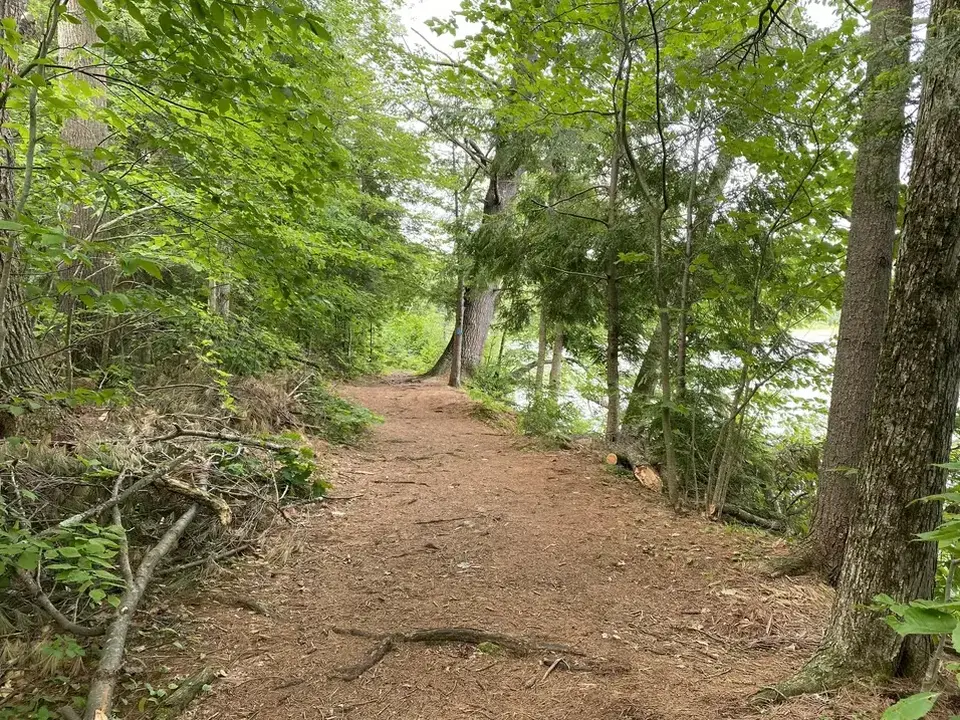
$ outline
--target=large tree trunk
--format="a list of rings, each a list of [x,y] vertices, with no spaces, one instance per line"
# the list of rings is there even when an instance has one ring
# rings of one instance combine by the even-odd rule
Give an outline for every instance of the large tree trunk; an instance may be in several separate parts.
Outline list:
[[[833,585],[838,578],[850,521],[857,507],[856,476],[865,448],[887,305],[898,210],[899,172],[904,132],[904,107],[911,78],[908,66],[913,0],[875,0],[871,12],[870,42],[873,49],[866,71],[870,84],[864,103],[854,182],[851,226],[848,243],[845,282],[826,439],[819,477],[818,494],[808,540],[782,568],[787,572],[814,570]]]
[[[463,346],[462,344],[461,372],[462,376],[469,377],[473,375],[481,365],[486,341],[495,313],[496,305],[499,294],[499,287],[489,287],[482,290],[472,288],[468,293],[465,304]]]
[[[496,304],[500,291],[497,283],[488,282],[477,286],[467,287],[465,295],[462,335],[461,376],[470,377],[480,366],[487,337],[494,317]],[[489,170],[489,182],[483,205],[484,224],[492,221],[511,205],[518,191],[522,169],[515,167],[504,167],[509,163],[498,153],[491,163]],[[435,364],[424,376],[431,377],[446,373],[450,370],[454,339],[452,335],[445,349]]]
[[[460,374],[462,378],[471,376],[481,363],[486,340],[495,312],[496,303],[499,293],[499,288],[492,287],[483,289],[467,288],[464,293],[461,343],[461,361]],[[444,350],[432,368],[425,373],[424,377],[433,377],[450,373],[453,350],[456,341],[456,327]]]
[[[106,104],[105,84],[106,76],[99,59],[88,50],[99,41],[94,24],[76,0],[68,0],[66,10],[81,23],[59,22],[57,28],[61,64],[76,69],[76,78],[92,87],[91,102],[94,108],[103,108]],[[104,123],[88,117],[70,116],[65,121],[61,133],[64,143],[86,155],[89,163],[96,165],[91,155],[108,138],[108,129]],[[73,205],[69,214],[67,234],[79,242],[89,242],[96,236],[102,217],[101,212],[89,205],[77,202]],[[78,309],[75,296],[69,292],[62,296],[61,307],[67,319],[64,343],[68,348],[65,354],[65,379],[68,389],[72,389],[74,360],[72,349],[74,316]],[[114,289],[115,277],[108,258],[96,253],[93,257],[90,275],[104,293]],[[79,263],[62,268],[66,280],[78,280],[85,268]],[[110,349],[110,332],[104,332],[101,350],[101,360],[108,361]],[[105,319],[109,331],[110,318]]]
[[[934,0],[928,34],[926,75],[921,98],[907,207],[887,325],[883,340],[872,414],[868,429],[869,443],[858,478],[857,510],[851,523],[831,617],[820,649],[799,675],[777,689],[789,694],[834,686],[853,676],[877,677],[899,672],[922,676],[923,658],[902,650],[918,646],[907,644],[869,607],[876,594],[885,593],[900,601],[931,596],[936,568],[936,543],[916,542],[916,534],[933,529],[941,519],[941,503],[913,501],[943,491],[946,471],[936,465],[948,459],[956,412],[960,365],[960,182],[960,50],[955,42],[960,31],[960,0]]]
[[[9,397],[29,388],[46,386],[48,379],[44,365],[34,359],[38,354],[24,289],[23,270],[19,255],[19,238],[16,230],[0,230],[0,345],[0,379],[3,395]],[[15,133],[9,126],[8,102],[4,101],[0,109],[0,220],[18,222],[18,199],[14,174],[18,163],[14,151],[17,142]],[[12,18],[19,24],[25,11],[25,3],[21,0],[0,0],[0,19]],[[16,66],[7,53],[0,53],[0,95],[10,90],[6,79],[15,74]],[[0,417],[0,426],[5,424]]]

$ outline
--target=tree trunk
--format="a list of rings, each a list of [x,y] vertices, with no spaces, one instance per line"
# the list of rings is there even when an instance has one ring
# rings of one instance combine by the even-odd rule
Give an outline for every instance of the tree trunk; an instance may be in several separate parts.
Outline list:
[[[451,339],[450,374],[448,384],[452,387],[459,388],[461,384],[462,364],[462,356],[464,316],[464,299],[465,291],[462,271],[458,271],[457,298],[454,333]]]
[[[466,291],[462,340],[461,374],[466,377],[471,376],[480,366],[486,341],[494,316],[499,287],[497,283],[490,282],[477,286],[468,287]],[[518,191],[522,168],[506,166],[505,154],[499,151],[488,167],[489,181],[483,207],[484,218],[482,225],[492,221],[511,205]],[[452,335],[445,349],[435,364],[424,376],[432,377],[445,373],[450,369],[454,340]]]
[[[898,211],[899,172],[904,132],[904,107],[911,78],[908,66],[913,0],[875,0],[871,12],[870,42],[874,51],[868,62],[867,75],[871,84],[864,103],[854,182],[852,214],[847,253],[845,281],[826,440],[820,471],[817,497],[808,540],[783,568],[790,573],[812,569],[833,585],[839,576],[849,524],[857,507],[856,476],[865,448],[887,306]]]
[[[623,427],[635,435],[639,428],[643,407],[652,397],[657,383],[660,352],[660,332],[658,323],[651,336],[643,356],[639,370],[629,397],[626,409],[623,416]]]
[[[937,544],[916,542],[916,534],[933,529],[941,519],[941,504],[913,501],[943,491],[946,471],[936,465],[948,459],[956,412],[960,365],[960,184],[960,50],[955,43],[960,29],[960,0],[934,0],[928,33],[927,56],[937,60],[926,65],[906,213],[868,432],[869,441],[859,476],[857,509],[851,523],[831,617],[820,650],[797,676],[776,690],[789,694],[832,687],[854,676],[885,676],[898,671],[921,676],[925,659],[912,652],[929,644],[907,644],[869,607],[876,594],[887,593],[899,602],[931,596],[936,568]]]
[[[66,11],[81,22],[58,22],[57,29],[60,65],[84,71],[75,73],[78,80],[90,86],[92,90],[90,101],[94,108],[103,108],[106,104],[106,77],[103,68],[98,66],[101,61],[89,52],[89,48],[99,42],[94,23],[86,14],[77,0],[67,0]],[[94,151],[108,138],[108,129],[104,123],[87,117],[70,116],[65,121],[60,134],[65,144],[85,154],[92,165],[97,166],[92,157]],[[96,236],[102,217],[101,213],[91,206],[76,203],[69,210],[67,234],[78,242],[88,242]],[[112,292],[115,279],[109,259],[98,253],[91,257],[92,266],[90,274],[102,292]],[[79,309],[75,295],[67,293],[61,296],[61,309],[67,317],[67,326],[71,331],[65,333],[64,344],[73,345],[72,329]],[[73,389],[74,362],[72,348],[65,353],[65,380],[68,389]],[[101,350],[101,362],[106,366],[110,350],[109,317],[106,317]],[[62,273],[65,279],[72,281],[80,279],[85,267],[78,263],[63,268]]]
[[[606,262],[606,323],[607,337],[605,361],[606,368],[607,408],[605,435],[607,441],[615,442],[619,434],[619,405],[620,401],[619,378],[620,312],[619,301],[619,283],[617,262],[618,258],[615,227],[617,212],[620,154],[621,150],[618,138],[614,138],[614,150],[612,154],[609,183],[608,230],[609,235]]]
[[[229,282],[222,282],[211,278],[208,283],[208,309],[211,314],[218,316],[226,320],[230,315],[231,285]]]
[[[549,377],[549,393],[551,398],[555,401],[559,398],[561,385],[563,359],[564,341],[564,333],[563,326],[558,323],[555,328],[554,333],[551,366]]]
[[[681,282],[677,346],[677,380],[678,394],[682,402],[686,393],[688,297],[690,275],[694,254],[695,213],[696,193],[700,161],[700,149],[703,132],[706,105],[702,103],[698,118],[686,210],[685,249]]]
[[[16,230],[0,230],[0,355],[0,382],[4,396],[8,397],[32,387],[45,387],[49,380],[44,364],[32,359],[38,356],[37,344],[33,334],[33,324],[28,311],[22,266],[19,255],[19,238]],[[18,199],[16,191],[15,175],[18,158],[14,154],[16,135],[9,123],[8,101],[4,101],[0,109],[0,220],[18,222]],[[25,11],[25,3],[21,0],[0,0],[0,18],[12,18],[19,25]],[[16,73],[15,62],[5,53],[0,53],[0,94],[9,91],[8,78]],[[7,425],[0,418],[0,426]]]

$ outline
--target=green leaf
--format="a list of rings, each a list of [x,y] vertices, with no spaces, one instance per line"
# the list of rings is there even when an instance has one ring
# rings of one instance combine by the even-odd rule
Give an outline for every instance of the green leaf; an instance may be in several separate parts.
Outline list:
[[[944,523],[939,527],[931,531],[917,534],[918,539],[925,541],[930,541],[947,542],[960,539],[960,520],[952,520]]]
[[[918,693],[899,701],[884,712],[881,720],[918,720],[926,715],[934,706],[940,693],[931,693]]]
[[[91,18],[98,18],[104,20],[109,19],[109,15],[103,11],[95,0],[78,0],[78,3],[81,7],[88,15]]]
[[[92,600],[98,604],[103,601],[106,597],[106,593],[103,589],[95,588],[90,590],[89,595]]]
[[[32,571],[37,569],[39,561],[39,552],[35,549],[31,549],[21,553],[17,560],[17,566],[23,570]]]
[[[902,618],[892,617],[887,618],[887,623],[901,635],[938,635],[952,633],[957,626],[957,620],[953,615],[936,609],[908,606],[903,613]]]

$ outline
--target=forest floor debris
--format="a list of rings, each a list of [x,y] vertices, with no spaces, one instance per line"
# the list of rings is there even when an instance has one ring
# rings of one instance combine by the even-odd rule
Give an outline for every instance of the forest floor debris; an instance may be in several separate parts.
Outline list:
[[[485,432],[467,397],[439,384],[394,382],[344,388],[346,394],[387,419],[363,447],[336,450],[336,492],[361,496],[332,508],[315,505],[278,530],[262,557],[247,558],[229,568],[229,585],[270,601],[270,616],[200,598],[196,607],[180,610],[188,651],[155,648],[138,659],[186,675],[206,665],[225,671],[208,697],[187,712],[196,720],[220,718],[427,718],[439,720],[468,717],[603,720],[627,718],[652,720],[774,718],[806,719],[876,717],[889,702],[879,691],[854,687],[833,695],[796,698],[774,708],[754,709],[745,704],[752,691],[783,678],[803,663],[817,642],[831,601],[830,591],[809,579],[771,578],[763,573],[765,557],[783,550],[783,542],[763,533],[675,515],[656,494],[608,472],[597,458],[580,453],[534,451],[513,435]],[[452,626],[484,627],[509,636],[559,638],[592,658],[604,658],[623,672],[565,672],[561,653],[514,654],[487,642],[399,643],[352,682],[328,676],[368,652],[370,640],[337,633],[333,628],[354,627],[400,630]],[[408,443],[434,455],[429,465],[400,459],[399,449]],[[374,483],[384,477],[430,483],[428,491],[416,485]],[[464,516],[460,524],[418,522]],[[375,475],[356,475],[356,466]]]

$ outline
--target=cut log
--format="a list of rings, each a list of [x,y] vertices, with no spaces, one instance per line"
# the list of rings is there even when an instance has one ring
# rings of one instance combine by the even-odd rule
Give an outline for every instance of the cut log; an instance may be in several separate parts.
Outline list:
[[[610,453],[606,458],[607,465],[615,465],[631,471],[642,486],[659,493],[662,489],[662,480],[659,472],[655,466],[647,463],[636,463],[627,456],[622,454]]]

